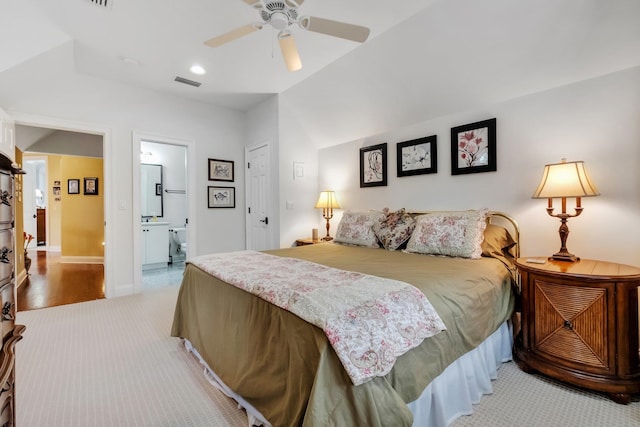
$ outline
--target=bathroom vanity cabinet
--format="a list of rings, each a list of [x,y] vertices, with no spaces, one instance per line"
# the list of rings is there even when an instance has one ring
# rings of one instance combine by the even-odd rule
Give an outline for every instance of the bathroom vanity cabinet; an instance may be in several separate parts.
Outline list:
[[[169,261],[169,222],[144,222],[142,225],[142,270],[164,267],[166,267]]]

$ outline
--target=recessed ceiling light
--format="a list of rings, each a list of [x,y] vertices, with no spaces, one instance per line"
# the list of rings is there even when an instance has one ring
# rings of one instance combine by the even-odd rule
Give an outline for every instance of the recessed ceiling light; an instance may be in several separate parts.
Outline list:
[[[191,72],[197,75],[202,75],[206,74],[206,70],[201,66],[196,64],[197,65],[193,65],[190,69]]]

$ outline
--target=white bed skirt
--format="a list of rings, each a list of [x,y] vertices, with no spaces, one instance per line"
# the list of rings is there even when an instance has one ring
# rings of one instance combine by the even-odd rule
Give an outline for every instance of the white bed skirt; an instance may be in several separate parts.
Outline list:
[[[460,416],[473,414],[473,404],[477,404],[483,395],[492,393],[492,385],[491,381],[497,379],[497,370],[500,364],[512,360],[512,344],[513,336],[510,322],[504,322],[501,327],[476,348],[459,358],[446,368],[444,372],[429,384],[417,400],[408,404],[411,411],[414,415],[413,427],[446,427]]]
[[[470,415],[473,411],[473,404],[478,403],[483,395],[492,393],[492,386],[491,381],[497,378],[497,370],[500,364],[512,360],[512,332],[510,322],[504,322],[501,327],[476,348],[455,361],[425,389],[417,400],[407,404],[414,416],[413,427],[445,427],[462,415]],[[225,385],[221,380],[209,367],[189,341],[184,339],[186,349],[193,353],[204,367],[204,375],[211,384],[231,398],[238,402],[239,407],[244,408],[248,415],[249,427],[256,426],[272,427],[270,423],[261,415],[259,411]]]

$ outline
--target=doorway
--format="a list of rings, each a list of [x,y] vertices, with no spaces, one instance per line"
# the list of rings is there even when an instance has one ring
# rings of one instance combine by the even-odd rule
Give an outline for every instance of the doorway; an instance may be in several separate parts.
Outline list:
[[[273,216],[269,222],[270,210],[270,158],[269,153],[270,147],[268,143],[264,143],[256,146],[245,149],[245,156],[247,160],[246,185],[247,210],[246,221],[246,246],[248,250],[254,250],[258,251],[263,250],[273,249],[272,238],[273,234],[272,230],[277,222],[275,222]]]
[[[195,219],[191,213],[195,211],[195,170],[191,165],[195,163],[195,148],[194,141],[133,132],[133,182],[134,196],[133,200],[134,282],[134,293],[161,287],[180,285],[184,268],[184,263],[193,251],[191,242],[195,242],[194,230],[195,226]]]
[[[47,159],[39,156],[29,155],[25,153],[23,156],[23,168],[26,172],[23,178],[23,226],[24,232],[33,237],[33,244],[39,250],[47,250],[48,221],[47,220],[48,196],[47,187]]]

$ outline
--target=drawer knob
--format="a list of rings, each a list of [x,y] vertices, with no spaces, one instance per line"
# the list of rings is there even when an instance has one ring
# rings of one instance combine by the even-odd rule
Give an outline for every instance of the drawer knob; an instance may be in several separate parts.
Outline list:
[[[5,246],[3,246],[1,250],[0,248],[0,262],[3,263],[10,263],[11,261],[8,256],[8,255],[13,251]]]
[[[573,326],[571,322],[569,320],[565,320],[564,323],[564,328],[568,330],[573,330]]]
[[[1,321],[10,321],[14,320],[14,317],[12,313],[12,309],[14,305],[13,303],[6,301],[8,302],[5,302],[2,308],[2,316]]]

